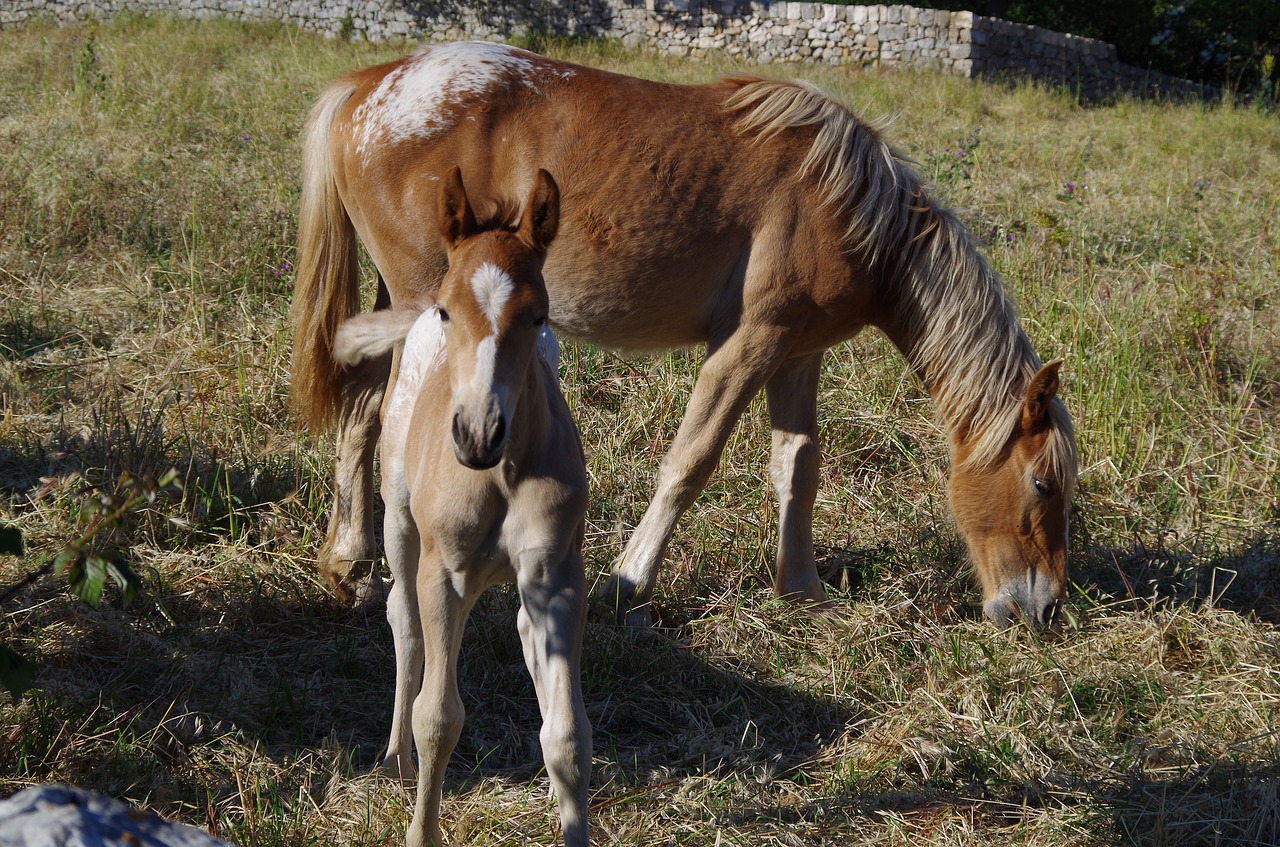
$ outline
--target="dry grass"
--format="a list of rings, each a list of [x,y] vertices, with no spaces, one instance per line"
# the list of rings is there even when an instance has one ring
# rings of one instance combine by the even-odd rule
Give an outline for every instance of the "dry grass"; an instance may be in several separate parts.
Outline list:
[[[603,620],[590,623],[584,675],[595,740],[594,818],[598,842],[649,845],[1252,844],[1280,842],[1280,435],[1280,309],[1274,288],[1280,256],[1280,140],[1273,115],[1232,108],[1127,102],[1083,109],[1062,93],[923,75],[804,71],[868,117],[892,116],[888,133],[968,216],[1017,295],[1030,333],[1044,355],[1063,355],[1085,463],[1075,527],[1073,629],[1057,641],[983,624],[944,500],[945,450],[928,402],[887,343],[869,335],[831,351],[822,390],[825,468],[816,528],[839,613],[814,621],[769,598],[767,575],[774,532],[762,403],[752,405],[708,491],[678,530],[658,592],[662,637],[634,644]],[[84,606],[50,575],[5,602],[0,638],[41,663],[36,689],[19,705],[0,705],[0,791],[62,779],[147,805],[246,845],[396,844],[408,822],[407,795],[369,772],[389,727],[392,647],[380,611],[343,609],[318,586],[308,562],[323,524],[328,449],[285,418],[286,316],[297,192],[297,133],[314,94],[339,71],[391,57],[402,49],[321,41],[285,28],[127,20],[98,29],[29,27],[0,33],[0,515],[23,529],[29,555],[0,563],[0,585],[14,584],[84,529],[83,503],[118,488],[121,472],[155,478],[174,466],[183,480],[131,515],[113,542],[147,577],[147,598],[130,608]],[[493,591],[474,614],[461,667],[468,721],[447,785],[445,818],[457,844],[553,844],[556,820],[538,764],[535,703],[514,629],[514,593]],[[585,433],[593,488],[587,555],[593,577],[606,569],[642,510],[694,375],[696,352],[633,360],[569,345],[562,367],[571,405]],[[670,62],[608,45],[548,45],[560,55],[658,79],[699,80],[733,68]]]

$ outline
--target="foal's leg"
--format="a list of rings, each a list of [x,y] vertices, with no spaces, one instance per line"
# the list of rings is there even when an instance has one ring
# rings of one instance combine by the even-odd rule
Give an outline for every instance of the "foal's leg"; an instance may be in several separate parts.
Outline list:
[[[735,425],[751,399],[776,369],[785,349],[785,330],[764,325],[750,329],[742,326],[722,344],[709,352],[696,381],[683,421],[661,465],[656,493],[614,568],[614,575],[605,589],[605,599],[615,603],[619,619],[634,629],[652,626],[649,603],[666,548],[679,518],[704,488]]]
[[[557,801],[564,843],[569,847],[588,846],[587,793],[590,779],[592,747],[590,726],[584,710],[580,679],[580,664],[584,622],[586,586],[581,556],[576,550],[557,564],[541,560],[521,561],[517,574],[521,603],[517,622],[527,665],[534,682],[543,721],[540,738],[545,763]]]
[[[417,576],[420,536],[410,511],[409,494],[404,478],[402,449],[404,433],[388,431],[383,441],[382,457],[384,516],[384,546],[393,581],[387,599],[387,617],[394,637],[396,668],[396,681],[391,734],[382,765],[382,770],[408,784],[413,780],[411,709],[421,685],[423,665],[423,638],[417,592]]]
[[[334,464],[333,503],[325,542],[317,555],[317,568],[343,602],[361,602],[382,593],[382,581],[375,564],[373,481],[374,453],[381,430],[380,411],[391,372],[392,357],[387,355],[366,360],[347,369],[342,375],[341,406],[338,422]],[[375,310],[390,308],[390,296],[380,275]]]
[[[457,684],[456,667],[464,624],[474,598],[459,597],[439,561],[424,555],[419,565],[422,570],[418,582],[419,604],[425,648],[422,685],[413,703],[413,734],[418,753],[420,769],[414,815],[406,836],[406,847],[439,847],[443,842],[439,821],[442,788],[447,762],[460,736],[465,715]]]
[[[826,595],[816,569],[812,530],[813,510],[819,483],[820,453],[817,431],[817,393],[822,354],[784,362],[765,386],[772,429],[770,471],[779,506],[779,535],[774,588],[776,595],[802,601],[825,602]]]

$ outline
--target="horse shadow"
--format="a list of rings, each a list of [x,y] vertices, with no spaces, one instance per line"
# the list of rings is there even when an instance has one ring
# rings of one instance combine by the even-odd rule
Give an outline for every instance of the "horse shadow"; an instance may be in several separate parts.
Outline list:
[[[851,832],[881,826],[931,828],[933,822],[963,816],[973,831],[1009,832],[1023,825],[1035,826],[1036,819],[1048,811],[1091,820],[1087,827],[1094,832],[1110,830],[1116,842],[1141,847],[1188,847],[1204,845],[1272,845],[1280,843],[1280,761],[1246,766],[1223,759],[1199,764],[1165,780],[1134,777],[1097,780],[1085,785],[1069,777],[1050,777],[1007,786],[975,785],[957,788],[937,788],[928,784],[907,789],[831,795],[785,806],[769,804],[732,810],[724,820],[739,827],[812,825],[830,832]]]
[[[1115,609],[1141,611],[1162,605],[1198,608],[1208,606],[1231,611],[1274,625],[1280,625],[1280,524],[1276,524],[1227,549],[1211,541],[1173,550],[1137,542],[1126,547],[1101,546],[1088,549],[1078,558],[1074,581],[1091,603]]]

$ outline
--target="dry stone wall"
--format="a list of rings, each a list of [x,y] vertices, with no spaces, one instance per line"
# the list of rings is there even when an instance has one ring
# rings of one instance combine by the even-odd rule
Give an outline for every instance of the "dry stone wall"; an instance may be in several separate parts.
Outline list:
[[[1119,91],[1190,96],[1209,94],[1194,84],[1120,63],[1111,44],[973,14],[894,5],[845,6],[820,3],[761,0],[399,0],[0,0],[0,28],[39,16],[65,20],[104,18],[123,12],[282,21],[335,36],[376,40],[443,40],[463,37],[501,39],[532,32],[612,37],[632,46],[648,46],[670,55],[701,57],[716,51],[758,62],[817,62],[875,68],[904,67],[936,69],[968,77],[1025,76],[1071,87],[1089,98]]]

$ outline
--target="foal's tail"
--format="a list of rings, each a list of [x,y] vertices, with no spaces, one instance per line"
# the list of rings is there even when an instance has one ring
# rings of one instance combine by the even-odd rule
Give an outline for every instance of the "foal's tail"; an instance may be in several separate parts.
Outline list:
[[[313,110],[304,136],[302,187],[297,254],[297,273],[290,313],[294,331],[291,376],[290,405],[311,427],[322,428],[336,416],[340,401],[342,376],[340,367],[334,356],[333,341],[340,323],[359,309],[357,244],[354,229],[340,199],[334,178],[329,139],[334,116],[355,90],[355,84],[345,80],[332,85],[321,96]]]
[[[395,346],[404,342],[416,322],[423,312],[419,309],[385,309],[354,316],[342,323],[334,339],[333,352],[336,362],[343,366],[354,366],[367,359],[379,357],[392,351]]]

